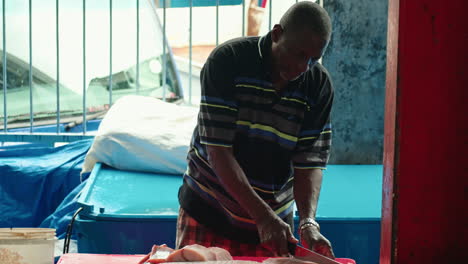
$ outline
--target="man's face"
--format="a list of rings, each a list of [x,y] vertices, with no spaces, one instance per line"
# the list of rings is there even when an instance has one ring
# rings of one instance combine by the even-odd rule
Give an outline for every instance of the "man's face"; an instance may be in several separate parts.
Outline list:
[[[296,32],[288,32],[287,29],[283,29],[280,25],[275,25],[272,35],[272,51],[274,72],[279,75],[280,79],[288,81],[294,80],[316,63],[322,56],[328,43],[326,40],[313,34],[307,30],[303,30]]]

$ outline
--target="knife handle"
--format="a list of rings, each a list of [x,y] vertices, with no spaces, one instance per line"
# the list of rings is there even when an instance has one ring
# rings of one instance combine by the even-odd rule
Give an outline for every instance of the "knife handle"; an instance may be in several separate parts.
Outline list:
[[[295,255],[297,245],[298,244],[294,243],[288,241],[287,244],[288,242],[287,247],[288,245],[288,250],[291,255]]]

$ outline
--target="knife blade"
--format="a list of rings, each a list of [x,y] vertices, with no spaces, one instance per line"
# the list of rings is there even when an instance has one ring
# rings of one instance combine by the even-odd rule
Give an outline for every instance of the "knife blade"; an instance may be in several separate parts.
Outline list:
[[[297,244],[292,243],[288,243],[288,247],[289,251],[293,256],[295,258],[302,260],[315,262],[318,264],[341,264],[341,263],[317,253],[311,250],[305,248]]]

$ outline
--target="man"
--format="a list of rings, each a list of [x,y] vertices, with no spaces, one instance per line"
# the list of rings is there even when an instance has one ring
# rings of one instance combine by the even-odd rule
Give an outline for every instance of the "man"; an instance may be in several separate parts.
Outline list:
[[[299,232],[302,244],[328,257],[334,257],[330,242],[321,234],[315,216],[322,179],[322,172],[328,160],[331,141],[330,113],[333,99],[333,91],[330,78],[324,67],[317,62],[323,54],[330,39],[331,31],[330,18],[324,9],[315,3],[304,1],[292,6],[266,36],[240,38],[229,41],[216,48],[210,55],[201,72],[202,96],[197,126],[194,132],[188,157],[188,168],[179,192],[180,212],[178,220],[176,246],[180,247],[190,244],[224,247],[234,256],[288,256],[288,243],[298,243],[292,233],[294,200],[300,216]]]

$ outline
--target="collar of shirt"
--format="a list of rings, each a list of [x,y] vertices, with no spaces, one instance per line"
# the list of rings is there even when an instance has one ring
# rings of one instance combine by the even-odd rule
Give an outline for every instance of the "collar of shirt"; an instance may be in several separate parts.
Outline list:
[[[264,69],[266,74],[266,77],[271,80],[272,78],[272,62],[273,64],[272,57],[272,44],[271,31],[265,35],[260,37],[257,44],[258,46],[258,53]],[[305,75],[303,72],[297,79],[288,82],[291,83],[296,82],[301,83],[304,81]]]

